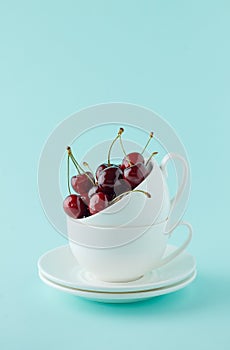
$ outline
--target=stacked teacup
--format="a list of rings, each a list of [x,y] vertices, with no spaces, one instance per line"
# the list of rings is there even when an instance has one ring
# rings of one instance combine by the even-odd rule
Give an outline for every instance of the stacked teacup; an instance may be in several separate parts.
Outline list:
[[[136,189],[146,191],[151,194],[151,198],[148,198],[139,192],[132,192],[122,198],[110,206],[98,213],[88,217],[77,220],[67,216],[67,229],[70,249],[80,265],[99,280],[109,282],[127,282],[139,279],[142,276],[149,271],[156,269],[170,262],[183,252],[190,242],[192,235],[192,229],[190,224],[181,221],[175,222],[171,220],[174,210],[178,206],[188,181],[188,166],[186,161],[182,156],[172,153],[168,153],[163,159],[160,166],[153,158],[149,164],[149,175],[139,185]],[[178,190],[174,198],[170,200],[168,187],[166,179],[166,167],[169,160],[176,160],[181,164],[183,171]],[[181,225],[185,226],[188,232],[187,237],[182,245],[168,255],[165,255],[168,242],[168,238],[176,228]]]

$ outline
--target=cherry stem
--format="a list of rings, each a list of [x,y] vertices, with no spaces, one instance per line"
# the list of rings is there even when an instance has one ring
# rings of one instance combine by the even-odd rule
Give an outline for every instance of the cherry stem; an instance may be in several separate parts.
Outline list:
[[[142,155],[148,146],[150,142],[153,137],[154,133],[152,132],[150,132],[149,138],[144,148],[141,153]]]
[[[152,158],[154,156],[158,154],[158,152],[153,152],[150,156],[146,163],[146,167],[148,165]]]
[[[128,157],[126,151],[125,151],[122,139],[121,134],[120,136],[120,145],[125,156],[125,157],[129,163],[129,167],[130,166],[132,165],[129,158]]]
[[[147,198],[151,198],[151,194],[145,191],[141,190],[137,190],[133,189],[135,190],[131,190],[123,193],[116,197],[111,201],[110,200],[110,205],[113,204],[128,194],[135,192],[143,193],[143,194],[147,196]]]
[[[120,128],[118,134],[114,140],[113,141],[109,149],[108,156],[108,166],[112,165],[111,164],[110,160],[111,156],[111,151],[114,144],[124,131],[124,129],[122,128]]]
[[[93,172],[91,168],[87,162],[83,162],[83,166],[87,167],[90,171],[93,175]]]
[[[85,174],[92,183],[94,185],[95,185],[94,181],[91,178],[84,170],[77,161],[74,156],[72,152],[70,147],[68,145],[67,150],[68,154],[71,159],[77,170],[79,175],[81,175],[80,169],[84,174]]]
[[[125,151],[123,143],[123,142],[120,134],[120,145],[123,152],[125,156],[126,158],[127,156],[126,151]]]
[[[68,153],[67,162],[67,174],[68,188],[69,193],[71,196],[70,184],[69,169],[70,165],[69,160],[69,155]]]
[[[92,174],[95,173],[93,171],[87,162],[83,162],[83,165],[89,169]],[[98,185],[97,181],[95,181],[94,185]],[[87,175],[87,174],[86,173],[86,175]]]
[[[77,170],[79,175],[81,174],[80,170],[79,165],[73,155],[70,147],[69,146],[67,147],[68,157],[70,157],[73,163]]]

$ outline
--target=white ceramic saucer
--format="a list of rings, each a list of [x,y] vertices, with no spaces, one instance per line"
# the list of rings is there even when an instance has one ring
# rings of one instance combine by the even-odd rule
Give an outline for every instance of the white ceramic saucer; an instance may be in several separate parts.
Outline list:
[[[45,279],[56,284],[71,288],[78,289],[85,291],[112,293],[123,292],[141,292],[171,286],[182,282],[191,277],[192,274],[195,270],[196,266],[194,257],[186,252],[184,252],[167,265],[149,272],[139,279],[135,281],[124,283],[111,283],[98,280],[90,273],[83,269],[78,263],[76,259],[72,254],[68,245],[53,249],[41,256],[38,262],[38,268],[43,280]],[[172,252],[177,247],[171,246],[167,247],[166,255]]]
[[[39,271],[39,275],[42,281],[46,284],[58,290],[77,296],[82,297],[89,300],[106,303],[128,303],[141,301],[152,298],[158,296],[174,292],[179,290],[185,287],[189,284],[195,279],[196,275],[196,270],[194,270],[190,276],[184,280],[180,282],[167,287],[156,288],[151,290],[142,291],[124,292],[116,292],[112,293],[110,292],[106,292],[88,291],[74,288],[66,287],[62,285],[53,282],[48,279]]]

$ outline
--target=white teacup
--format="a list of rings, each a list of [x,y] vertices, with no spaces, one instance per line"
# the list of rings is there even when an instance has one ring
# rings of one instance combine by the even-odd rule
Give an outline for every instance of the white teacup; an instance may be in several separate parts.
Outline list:
[[[136,187],[136,189],[146,191],[151,194],[151,198],[147,198],[144,194],[136,192],[131,193],[112,205],[100,212],[89,217],[77,220],[77,221],[87,225],[105,227],[111,227],[123,225],[128,225],[134,227],[138,225],[151,225],[154,223],[159,223],[167,219],[173,208],[177,206],[188,179],[188,165],[184,158],[177,154],[169,153],[163,158],[160,167],[155,159],[152,160],[149,165],[150,172],[146,179],[141,184]],[[183,168],[183,172],[181,182],[178,187],[178,190],[174,198],[170,200],[169,192],[166,178],[167,176],[166,168],[168,161],[174,159],[179,160]],[[170,231],[170,227],[166,230]]]
[[[123,227],[124,226],[109,228],[93,227],[77,223],[77,221],[68,217],[67,222],[69,240],[69,244],[72,252],[81,266],[96,276],[97,279],[109,282],[125,282],[138,279],[147,272],[153,269],[168,263],[181,253],[188,245],[192,236],[192,229],[190,224],[183,222],[178,225],[185,225],[188,229],[188,236],[183,244],[168,256],[163,257],[167,246],[168,233],[165,235],[165,229],[167,224],[167,220],[151,226]]]

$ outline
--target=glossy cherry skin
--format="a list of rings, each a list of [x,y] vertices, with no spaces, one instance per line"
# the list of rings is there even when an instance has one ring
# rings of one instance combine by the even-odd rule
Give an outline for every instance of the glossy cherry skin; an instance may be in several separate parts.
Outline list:
[[[99,165],[96,171],[96,179],[98,179],[100,175],[101,172],[105,169],[109,167],[109,165],[110,164],[106,163],[102,163],[104,164]],[[114,166],[117,167],[117,165],[113,164],[110,165],[110,166]]]
[[[106,163],[102,163],[104,164],[99,165],[97,169],[96,170],[96,179],[98,179],[101,172],[108,167],[108,164]]]
[[[81,197],[81,198],[85,204],[86,205],[88,206],[89,204],[90,199],[88,195],[88,193],[84,193],[80,195]]]
[[[81,195],[82,194],[88,193],[88,192],[94,185],[94,177],[92,173],[90,172],[86,172],[72,177],[71,179],[71,183],[73,190]]]
[[[132,165],[136,165],[138,163],[143,163],[143,165],[145,161],[143,156],[141,156],[143,155],[137,152],[131,152],[133,153],[129,153],[126,157],[125,156],[122,162],[123,171],[125,167],[126,168],[127,168],[131,166]]]
[[[120,164],[119,167],[123,172],[125,168],[125,165],[124,164]]]
[[[89,210],[92,215],[97,213],[108,207],[109,203],[107,196],[102,192],[97,192],[99,193],[95,193],[90,199],[89,208]]]
[[[127,168],[124,171],[124,179],[128,181],[132,187],[133,190],[137,185],[138,185],[147,177],[148,173],[146,166],[142,163],[137,163],[137,164]]]
[[[71,217],[75,219],[80,218],[84,218],[82,217],[87,216],[87,207],[84,203],[80,196],[73,194],[68,196],[67,196],[63,202],[63,208],[66,214]]]
[[[114,189],[113,189],[115,196],[113,197],[116,197],[122,194],[123,193],[127,192],[132,190],[132,187],[128,181],[124,179],[122,179],[118,180],[114,185]]]
[[[102,171],[99,176],[98,181],[98,185],[101,189],[102,187],[103,192],[113,192],[113,189],[114,185],[118,180],[123,178],[123,173],[121,169],[117,166],[110,166]]]
[[[115,198],[116,194],[115,196],[115,193],[111,191],[107,192],[100,187],[98,186],[94,186],[89,190],[88,195],[89,199],[96,193],[102,192],[106,194],[108,200],[110,201]]]
[[[91,188],[88,193],[88,197],[91,198],[95,193],[102,192],[102,188],[99,188],[101,187],[94,185],[96,186],[91,187]]]

